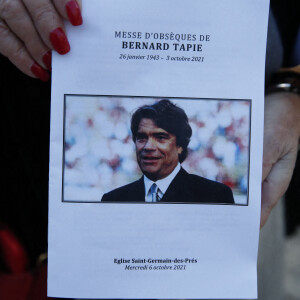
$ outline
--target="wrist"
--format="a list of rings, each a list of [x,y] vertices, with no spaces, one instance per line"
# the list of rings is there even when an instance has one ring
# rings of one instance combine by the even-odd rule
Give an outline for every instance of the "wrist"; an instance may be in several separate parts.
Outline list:
[[[289,69],[282,69],[275,73],[272,78],[271,81],[270,86],[269,84],[266,88],[266,94],[268,94],[276,92],[289,92],[294,93],[300,95],[300,66],[297,67]]]
[[[288,129],[288,134],[293,135],[298,139],[300,136],[300,96],[294,93],[284,92],[278,92],[267,95],[265,99],[265,113],[267,118],[276,118],[276,114],[278,122],[276,124],[278,131],[282,126]]]

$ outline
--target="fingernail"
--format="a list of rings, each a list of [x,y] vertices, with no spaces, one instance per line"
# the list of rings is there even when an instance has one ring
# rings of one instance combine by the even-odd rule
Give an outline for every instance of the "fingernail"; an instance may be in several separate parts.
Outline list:
[[[78,1],[72,0],[71,0],[67,2],[66,7],[66,11],[69,18],[71,24],[75,26],[78,26],[82,24],[82,17],[80,7],[77,2]]]
[[[49,51],[45,54],[44,55],[42,59],[45,66],[50,70],[51,70],[51,62],[52,58],[51,51]]]
[[[69,52],[70,50],[70,46],[67,38],[61,27],[57,28],[50,33],[50,40],[54,49],[60,54],[65,54]]]
[[[50,77],[49,73],[45,70],[36,62],[35,61],[31,67],[31,69],[32,73],[42,81],[45,82],[49,80],[50,78]]]

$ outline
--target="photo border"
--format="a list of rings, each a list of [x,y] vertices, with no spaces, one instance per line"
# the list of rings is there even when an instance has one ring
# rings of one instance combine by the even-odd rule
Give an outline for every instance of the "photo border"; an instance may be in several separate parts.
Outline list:
[[[106,95],[84,94],[64,94],[63,113],[63,141],[62,174],[62,186],[61,201],[62,203],[91,204],[113,204],[117,205],[122,204],[157,204],[161,205],[165,204],[167,205],[171,204],[175,204],[202,205],[220,205],[243,206],[249,206],[249,196],[250,174],[250,165],[251,161],[250,154],[251,144],[252,106],[252,99],[244,99],[222,98],[216,98],[182,97],[158,96],[142,96],[120,95]],[[247,204],[211,203],[181,202],[143,202],[101,202],[101,198],[99,201],[86,201],[64,200],[64,183],[65,161],[65,134],[66,112],[66,99],[68,96],[89,97],[104,97],[127,98],[140,98],[163,99],[177,99],[200,100],[239,101],[245,101],[249,102],[250,106],[249,113],[249,126],[248,149],[248,167],[247,175],[248,173],[247,188]]]

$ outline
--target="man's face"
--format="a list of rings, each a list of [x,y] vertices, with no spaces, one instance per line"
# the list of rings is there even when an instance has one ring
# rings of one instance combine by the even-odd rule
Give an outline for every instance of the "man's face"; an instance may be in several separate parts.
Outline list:
[[[154,181],[167,177],[174,169],[178,163],[178,156],[182,151],[182,147],[176,145],[176,136],[157,126],[151,119],[144,118],[140,121],[135,143],[136,149],[137,161],[142,172],[150,179]]]

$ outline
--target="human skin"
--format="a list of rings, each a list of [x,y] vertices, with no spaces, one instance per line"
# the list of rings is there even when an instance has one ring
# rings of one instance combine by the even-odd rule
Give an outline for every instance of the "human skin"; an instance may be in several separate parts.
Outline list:
[[[264,226],[273,208],[284,194],[288,187],[294,168],[299,146],[300,126],[300,96],[294,93],[283,92],[279,93],[273,93],[266,96],[265,102],[264,144],[263,165],[262,190],[261,215],[261,228]]]
[[[0,53],[7,57],[17,67],[28,76],[47,81],[50,77],[47,71],[51,69],[51,50],[56,50],[62,54],[68,53],[70,47],[65,32],[63,21],[68,20],[75,26],[82,24],[81,13],[81,0],[0,0]],[[275,93],[266,97],[265,114],[264,145],[261,214],[261,227],[264,225],[272,209],[287,189],[295,164],[299,140],[300,97],[295,94],[287,93]],[[58,42],[50,38],[52,32],[57,38]]]
[[[178,156],[182,151],[182,147],[178,146],[176,142],[176,136],[157,126],[152,119],[143,118],[140,122],[135,142],[137,161],[142,172],[149,178],[154,181],[167,177],[175,168],[178,163]]]
[[[46,81],[50,78],[48,71],[51,70],[51,50],[55,50],[60,54],[67,54],[70,50],[70,45],[67,38],[63,22],[67,19],[72,25],[77,26],[82,24],[81,9],[81,0],[0,0],[0,53],[5,56],[18,68],[24,73],[31,77]]]

